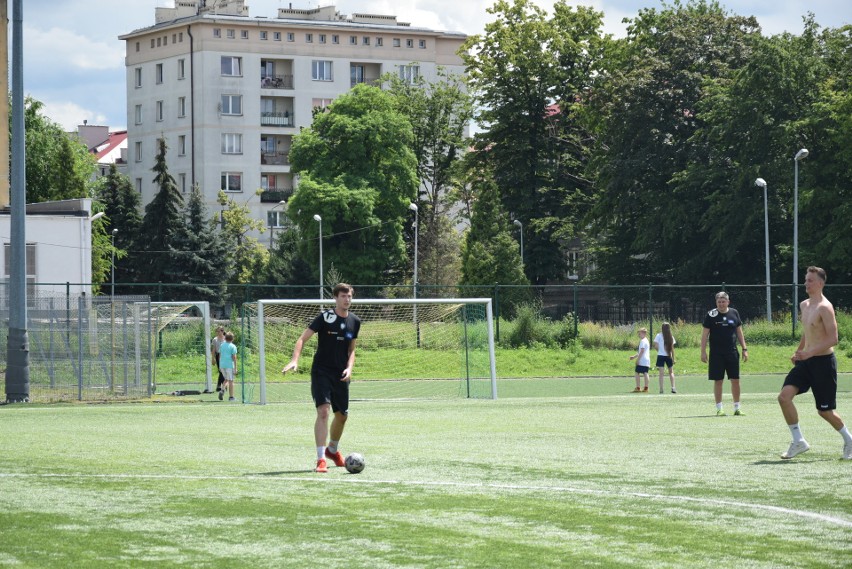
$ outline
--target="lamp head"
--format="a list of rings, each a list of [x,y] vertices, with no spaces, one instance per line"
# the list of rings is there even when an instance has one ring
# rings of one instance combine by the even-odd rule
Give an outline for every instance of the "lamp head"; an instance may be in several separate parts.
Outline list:
[[[102,211],[100,212],[99,212],[90,217],[89,216],[89,221],[94,221],[104,216],[105,214],[106,213]]]
[[[757,178],[755,181],[755,185],[762,188],[766,188],[767,184],[765,180],[762,178]]]
[[[409,210],[416,212],[418,211],[418,206],[414,203],[410,203],[409,206]]]
[[[513,222],[513,224],[521,228],[523,227],[523,225],[521,221],[516,219]]]
[[[809,155],[809,151],[805,148],[801,148],[796,154],[794,159],[797,161],[805,158]]]
[[[322,217],[318,214],[314,214],[313,218],[315,221],[320,222],[322,221]]]
[[[118,235],[119,230],[116,228],[115,227],[112,231],[112,235],[115,236],[117,233]]]

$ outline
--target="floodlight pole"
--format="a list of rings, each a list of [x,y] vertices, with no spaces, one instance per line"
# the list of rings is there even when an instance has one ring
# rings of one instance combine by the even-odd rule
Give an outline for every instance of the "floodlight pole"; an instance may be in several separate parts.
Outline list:
[[[772,322],[771,307],[770,265],[769,246],[768,204],[767,185],[765,180],[758,177],[755,181],[755,185],[763,189],[764,205],[765,245],[765,267],[766,289],[767,317],[768,322]]]
[[[114,386],[115,368],[115,299],[114,301],[115,292],[115,237],[118,232],[118,228],[113,228],[111,235],[111,292],[110,296],[111,316],[111,365],[110,386]]]
[[[796,322],[798,314],[798,216],[798,162],[808,156],[809,152],[807,149],[803,148],[798,151],[794,157],[794,224],[793,247],[793,299],[792,332],[794,337],[796,332]]]
[[[324,296],[323,289],[323,284],[324,280],[323,275],[323,254],[322,231],[322,217],[318,214],[313,215],[313,219],[319,223],[319,299],[322,300]]]
[[[523,231],[523,223],[519,220],[515,219],[512,224],[516,225],[519,229],[520,241],[520,256],[522,267],[524,264],[524,246],[523,242],[524,238]]]
[[[414,255],[413,278],[413,298],[417,300],[418,272],[418,245],[419,223],[419,211],[418,206],[414,203],[410,203],[409,209],[415,213],[414,230]],[[416,344],[419,349],[420,346],[420,336],[419,323],[417,317],[417,302],[413,306],[413,318],[415,326],[416,336]]]

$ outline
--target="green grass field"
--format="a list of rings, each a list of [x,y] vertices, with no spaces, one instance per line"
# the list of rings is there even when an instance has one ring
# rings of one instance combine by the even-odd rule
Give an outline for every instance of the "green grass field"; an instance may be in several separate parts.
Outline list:
[[[680,377],[678,394],[628,394],[633,378],[625,376],[603,379],[502,380],[499,400],[354,402],[342,450],[364,453],[368,468],[357,476],[335,467],[326,475],[313,473],[313,409],[309,403],[261,406],[202,401],[179,403],[19,405],[0,407],[3,446],[0,485],[0,567],[333,567],[386,568],[668,567],[749,568],[852,567],[852,462],[840,460],[841,437],[816,416],[810,394],[798,398],[802,429],[813,450],[789,462],[777,458],[791,438],[775,401],[779,376],[743,376],[745,417],[715,417],[709,382],[699,376]],[[837,408],[852,423],[852,376],[842,376]]]

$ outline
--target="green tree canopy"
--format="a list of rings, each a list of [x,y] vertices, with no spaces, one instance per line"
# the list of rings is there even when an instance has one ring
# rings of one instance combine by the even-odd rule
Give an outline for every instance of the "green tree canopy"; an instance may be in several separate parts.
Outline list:
[[[318,255],[319,240],[311,237],[318,231],[313,216],[320,215],[323,221],[324,251],[329,266],[333,263],[344,277],[355,283],[393,283],[405,265],[406,253],[402,237],[403,222],[410,217],[409,205],[415,198],[418,185],[415,156],[411,149],[412,133],[410,122],[395,109],[391,96],[380,89],[362,84],[339,98],[326,111],[317,114],[312,125],[295,137],[290,153],[292,169],[300,175],[300,184],[288,203],[288,214],[304,236],[302,255],[312,267]]]

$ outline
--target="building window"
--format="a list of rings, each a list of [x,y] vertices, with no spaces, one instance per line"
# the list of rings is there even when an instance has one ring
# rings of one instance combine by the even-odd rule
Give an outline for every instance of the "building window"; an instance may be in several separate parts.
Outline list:
[[[181,172],[178,176],[179,180],[179,185],[181,192],[185,194],[186,192],[186,174]]]
[[[164,36],[163,39],[163,46],[167,46],[168,44],[168,36]]]
[[[179,59],[177,62],[177,71],[178,79],[181,80],[185,78],[185,59]]]
[[[409,84],[411,84],[415,82],[419,76],[419,65],[400,65],[399,68],[399,75],[400,79]]]
[[[242,135],[238,133],[222,133],[222,154],[242,154]]]
[[[135,187],[137,192],[141,194],[142,192],[142,178],[136,178],[135,181]]]
[[[312,79],[316,81],[333,81],[332,70],[332,61],[324,60],[314,60],[312,63]]]
[[[412,39],[407,39],[406,42],[406,47],[409,48],[413,48],[414,46],[414,40]]]
[[[280,228],[285,227],[286,219],[287,219],[286,212],[278,210],[267,211],[268,221],[268,227],[276,228]],[[273,188],[271,191],[274,191],[274,185]]]
[[[162,100],[158,100],[160,101],[156,101],[155,108],[156,109],[155,114],[155,120],[158,122],[162,122],[164,113],[164,105]]]
[[[135,124],[140,125],[138,124],[142,124],[142,105],[140,104],[136,104],[134,110],[134,116]]]
[[[135,155],[135,161],[138,162],[142,162],[142,143],[141,141],[137,141],[134,145]]]
[[[220,189],[227,192],[242,192],[241,181],[242,174],[238,172],[223,172],[221,175],[221,180]]]
[[[313,34],[311,33],[306,33],[305,35],[305,39],[306,43],[312,43],[313,41]]]
[[[363,36],[362,39],[362,45],[367,46],[371,45],[370,44],[370,37],[368,36]]]
[[[357,36],[352,35],[351,37],[350,35],[350,45],[357,45]]]
[[[179,156],[186,156],[186,135],[179,135],[178,137],[177,152]]]
[[[172,35],[172,44],[177,43],[177,35],[178,34],[174,33]]]
[[[162,43],[162,38],[158,37],[157,39],[156,37],[156,45],[157,47],[161,47]]]
[[[221,114],[226,115],[242,115],[241,102],[241,95],[222,95],[221,102]]]
[[[227,38],[230,39],[235,39],[235,30],[233,29],[228,29],[226,30]]]
[[[135,42],[135,51],[138,52],[140,51],[140,42],[136,41],[138,42]]]
[[[221,36],[221,29],[219,28],[214,28],[213,30],[213,34],[214,38],[220,38]]]
[[[295,34],[291,32],[288,32],[287,35],[287,41],[290,42],[294,42],[295,40]]]
[[[157,63],[155,67],[155,80],[156,84],[162,84],[163,82],[163,64],[161,63]]]
[[[268,32],[266,31],[261,31],[260,34],[260,39],[263,40],[268,40]]]
[[[333,34],[332,37],[332,43],[335,44],[339,44],[340,42],[339,35],[335,34]]]
[[[324,112],[331,104],[333,101],[333,99],[327,98],[312,98],[312,108],[320,110]]]
[[[155,48],[156,44],[155,45],[155,41],[152,37],[150,46],[152,49]]]
[[[248,30],[241,30],[241,39],[249,39],[249,34]]]
[[[136,88],[138,88],[142,86],[142,67],[138,67],[134,69],[134,83]]]
[[[279,32],[273,32],[273,37],[274,41],[281,41],[281,33]]]
[[[376,40],[376,46],[378,47],[382,47],[383,45],[383,38],[381,37],[377,37]]]
[[[225,56],[221,56],[221,74],[224,76],[242,76],[241,67],[241,57]]]
[[[183,41],[183,32],[180,32],[178,35],[178,41],[182,43]]]
[[[34,286],[37,281],[36,266],[37,268],[36,257],[36,243],[26,243],[25,248],[25,255],[27,290],[27,294],[30,299],[35,298],[35,290]],[[4,243],[4,269],[7,280],[11,274],[11,243]]]
[[[318,40],[319,38],[319,43],[324,44],[326,43],[326,34],[319,34]]]
[[[426,48],[426,40],[422,39],[420,40],[419,41],[419,48],[424,49]]]
[[[185,117],[186,115],[186,97],[183,97],[183,96],[178,98],[178,117]]]

